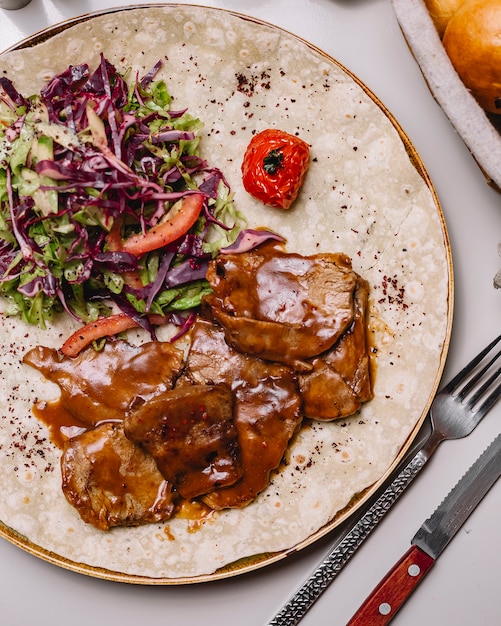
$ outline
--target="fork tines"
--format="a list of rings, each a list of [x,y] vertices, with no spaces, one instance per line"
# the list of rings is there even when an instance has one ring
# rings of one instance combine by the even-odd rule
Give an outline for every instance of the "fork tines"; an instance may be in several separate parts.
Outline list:
[[[496,352],[492,352],[501,339],[501,334],[473,359],[445,386],[443,391],[450,393],[465,404],[467,408],[473,410],[479,417],[484,415],[495,403],[501,395],[501,383],[494,385],[501,373],[501,364],[495,365],[501,355],[501,348]]]

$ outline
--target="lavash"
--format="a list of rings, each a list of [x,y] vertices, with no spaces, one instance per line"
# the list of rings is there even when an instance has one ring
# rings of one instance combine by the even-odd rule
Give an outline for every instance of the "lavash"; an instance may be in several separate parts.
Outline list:
[[[356,496],[382,479],[421,422],[438,383],[448,343],[452,305],[452,279],[449,247],[442,213],[427,174],[402,131],[381,104],[348,71],[320,51],[287,32],[227,11],[187,5],[157,5],[95,15],[32,47],[12,51],[0,56],[0,71],[10,77],[25,96],[39,91],[45,81],[71,64],[88,63],[92,71],[97,66],[101,52],[121,71],[144,74],[161,58],[165,63],[159,75],[165,79],[176,110],[186,107],[205,122],[201,154],[222,169],[234,192],[236,205],[246,216],[249,227],[266,226],[286,237],[288,250],[301,253],[344,252],[352,258],[354,270],[370,282],[371,331],[376,369],[375,398],[351,418],[330,423],[308,422],[292,443],[286,462],[265,492],[246,508],[215,513],[198,526],[186,519],[104,532],[83,523],[62,495],[59,465],[60,450],[50,443],[46,429],[30,412],[34,401],[57,396],[57,389],[20,361],[24,353],[38,343],[57,348],[77,325],[67,318],[60,318],[45,332],[9,318],[0,318],[0,471],[3,487],[0,512],[2,534],[32,552],[78,571],[119,580],[168,584],[212,579],[254,567],[257,561],[246,558],[265,553],[264,563],[272,561],[291,548],[306,545],[333,525],[332,520]],[[276,126],[311,143],[311,165],[298,199],[288,212],[266,207],[246,194],[241,183],[240,161],[253,132]],[[132,333],[131,342],[145,339],[138,333]]]

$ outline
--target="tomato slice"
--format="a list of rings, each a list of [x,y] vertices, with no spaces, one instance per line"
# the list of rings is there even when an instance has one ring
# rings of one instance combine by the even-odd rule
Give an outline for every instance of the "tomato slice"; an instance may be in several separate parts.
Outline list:
[[[61,352],[66,356],[73,357],[77,355],[81,350],[94,341],[103,337],[112,336],[138,326],[137,322],[132,318],[124,313],[121,313],[107,317],[100,318],[94,322],[88,324],[79,329],[67,338],[61,348]]]
[[[203,205],[204,197],[203,193],[196,193],[185,196],[179,203],[176,203],[161,221],[145,233],[131,236],[122,244],[122,250],[130,253],[136,256],[141,256],[148,252],[158,249],[178,239],[188,231],[196,222],[200,214]]]
[[[106,237],[106,241],[108,250],[114,252],[123,250],[123,244],[120,232],[123,221],[122,217],[117,217],[114,221],[111,229]],[[125,283],[129,286],[136,289],[141,289],[143,285],[138,271],[129,271],[121,273]]]
[[[135,319],[124,313],[119,313],[110,316],[97,319],[96,321],[85,325],[68,337],[61,347],[60,352],[64,355],[70,357],[74,357],[92,342],[105,337],[110,337],[133,328],[141,326]],[[158,314],[152,314],[148,316],[149,323],[158,326],[165,324],[169,318]]]
[[[310,160],[309,145],[300,138],[278,129],[267,129],[253,136],[244,155],[242,166],[242,177],[244,188],[252,195],[267,205],[285,209],[289,208],[297,197],[309,165]]]

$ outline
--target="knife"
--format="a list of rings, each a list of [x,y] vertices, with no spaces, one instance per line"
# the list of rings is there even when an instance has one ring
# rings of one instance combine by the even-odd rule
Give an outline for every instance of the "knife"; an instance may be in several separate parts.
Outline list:
[[[501,434],[489,445],[431,516],[416,533],[411,542],[411,547],[406,553],[394,566],[375,588],[346,626],[382,626],[389,623],[430,569],[476,507],[501,475]]]

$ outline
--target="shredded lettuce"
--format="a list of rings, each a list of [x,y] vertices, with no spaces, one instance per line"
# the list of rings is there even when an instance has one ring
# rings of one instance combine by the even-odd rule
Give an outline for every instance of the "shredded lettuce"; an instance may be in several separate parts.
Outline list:
[[[208,262],[238,238],[244,219],[235,207],[230,187],[219,169],[208,165],[199,152],[203,123],[185,110],[171,111],[171,96],[164,81],[154,79],[162,64],[158,63],[143,77],[129,82],[102,55],[99,65],[92,74],[87,65],[71,66],[48,82],[37,96],[24,97],[7,77],[0,78],[0,293],[7,302],[3,312],[44,328],[56,313],[65,312],[85,324],[111,312],[112,304],[133,315],[168,315],[182,327],[210,288],[205,278]],[[155,225],[189,190],[199,190],[205,197],[202,213],[194,227],[177,242],[138,258],[121,251],[116,236],[123,240]],[[131,273],[140,278],[140,283],[130,280]]]

